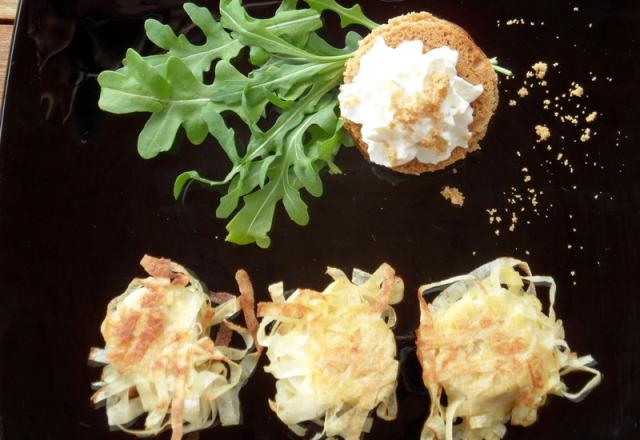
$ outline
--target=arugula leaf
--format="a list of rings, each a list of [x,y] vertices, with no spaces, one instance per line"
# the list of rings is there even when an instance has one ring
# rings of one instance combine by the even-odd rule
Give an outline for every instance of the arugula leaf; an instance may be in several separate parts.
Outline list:
[[[205,34],[206,42],[202,45],[194,45],[183,35],[176,36],[172,29],[167,25],[161,23],[151,18],[145,22],[145,30],[148,38],[157,46],[168,51],[164,54],[147,57],[146,61],[160,71],[165,72],[166,65],[170,57],[178,58],[189,67],[194,76],[201,78],[202,73],[209,70],[213,61],[219,59],[229,60],[237,56],[243,46],[238,40],[232,39],[219,22],[216,22],[208,10],[190,3],[185,3],[184,8],[191,21]]]
[[[152,158],[161,152],[169,150],[179,128],[184,127],[189,140],[196,145],[202,143],[208,133],[207,124],[204,118],[207,112],[217,111],[216,107],[208,97],[211,93],[211,86],[205,85],[197,79],[184,63],[179,58],[169,57],[166,63],[166,76],[163,76],[138,54],[130,48],[123,63],[128,69],[128,76],[121,72],[102,72],[98,79],[102,89],[99,104],[101,109],[115,113],[126,113],[134,111],[147,111],[152,113],[138,139],[138,152],[144,158]]]
[[[309,37],[306,48],[311,51],[325,55],[349,55],[358,49],[358,44],[362,37],[362,36],[355,32],[352,31],[347,33],[345,41],[345,48],[337,48],[329,44],[316,33],[312,33]]]
[[[285,2],[273,17],[264,19],[253,19],[266,29],[275,35],[285,39],[291,43],[300,46],[304,46],[309,33],[322,28],[322,22],[320,13],[312,9],[295,9],[295,5]],[[296,2],[287,2],[290,3],[298,3]]]
[[[266,27],[258,20],[251,18],[246,12],[239,0],[221,0],[220,5],[221,21],[224,27],[233,31],[232,35],[245,45],[250,46],[256,46],[274,55],[278,55],[311,61],[324,62],[329,61],[346,60],[349,56],[335,57],[330,57],[318,55],[307,51],[283,39]]]
[[[330,10],[339,14],[341,25],[343,28],[351,24],[358,24],[366,27],[370,30],[374,30],[379,25],[366,17],[362,11],[360,5],[355,5],[350,8],[346,8],[340,5],[334,0],[304,0],[310,7],[319,12],[323,12],[325,10]]]
[[[333,161],[341,146],[353,144],[337,115],[337,89],[342,80],[346,61],[358,47],[360,36],[352,31],[347,35],[344,48],[332,47],[315,32],[322,27],[321,14],[325,9],[339,13],[342,25],[355,24],[372,25],[358,7],[345,8],[332,1],[307,1],[309,8],[299,8],[297,0],[284,0],[272,17],[259,19],[249,15],[239,0],[220,0],[220,21],[216,21],[207,9],[187,3],[184,10],[205,35],[205,43],[194,45],[183,35],[178,36],[166,25],[150,19],[145,26],[148,37],[166,53],[144,57],[129,49],[120,70],[102,72],[98,79],[102,89],[99,104],[102,109],[115,113],[147,112],[151,114],[138,139],[138,151],[143,158],[150,158],[171,148],[179,130],[183,129],[192,144],[200,144],[209,135],[215,139],[231,165],[224,179],[213,181],[193,169],[179,174],[174,183],[173,194],[177,200],[191,181],[209,187],[226,187],[215,214],[219,218],[231,218],[227,225],[228,241],[239,244],[255,243],[261,247],[268,247],[274,213],[280,203],[293,221],[301,226],[309,223],[309,212],[303,197],[303,191],[317,198],[323,194],[321,174],[327,168],[332,174],[341,172]],[[236,113],[247,126],[251,133],[246,145],[238,145],[235,134],[221,114],[228,111]],[[246,75],[236,67],[236,60],[246,55],[255,68]],[[214,83],[204,84],[202,75],[214,67]],[[269,113],[278,115],[268,129],[262,129]]]
[[[296,126],[286,139],[292,142],[292,147],[286,150],[283,157],[277,159],[268,172],[269,183],[256,191],[250,193],[243,198],[244,205],[227,226],[228,240],[240,244],[246,244],[254,242],[259,246],[265,248],[270,245],[269,233],[276,205],[281,199],[289,217],[301,226],[308,224],[309,218],[307,206],[302,199],[300,192],[303,187],[316,197],[322,196],[322,186],[319,174],[322,164],[321,158],[304,144],[304,136],[314,124],[328,130],[324,139],[329,139],[335,135],[335,131],[342,129],[335,113],[335,100],[329,100],[318,112],[307,117],[302,124]],[[314,96],[322,95],[325,90],[319,89]]]

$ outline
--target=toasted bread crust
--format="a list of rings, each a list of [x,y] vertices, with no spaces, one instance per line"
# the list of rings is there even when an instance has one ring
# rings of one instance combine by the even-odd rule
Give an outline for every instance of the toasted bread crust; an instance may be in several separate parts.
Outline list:
[[[378,37],[382,36],[388,46],[395,48],[404,41],[422,40],[425,52],[446,45],[459,52],[457,67],[458,75],[473,84],[482,84],[485,90],[471,105],[475,116],[469,128],[472,134],[468,148],[456,147],[449,158],[435,164],[424,164],[415,159],[403,165],[391,168],[398,172],[417,175],[442,169],[455,162],[464,158],[467,154],[480,148],[479,141],[484,137],[490,120],[498,105],[498,83],[497,76],[485,54],[462,28],[457,25],[424,12],[408,14],[391,19],[388,23],[377,28],[361,41],[359,48],[347,63],[344,78],[345,84],[351,83],[359,70],[361,57],[371,48]],[[343,118],[344,125],[353,138],[357,147],[368,161],[368,148],[361,135],[361,125]]]

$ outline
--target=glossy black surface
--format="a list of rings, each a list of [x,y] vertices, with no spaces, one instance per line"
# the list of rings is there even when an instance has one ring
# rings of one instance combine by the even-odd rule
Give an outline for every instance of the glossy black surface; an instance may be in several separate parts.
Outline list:
[[[96,73],[116,66],[128,46],[150,52],[141,30],[144,18],[157,17],[183,30],[187,23],[178,1],[26,0],[21,8],[6,95],[0,157],[0,439],[127,439],[126,434],[108,431],[104,409],[95,410],[89,402],[90,384],[101,372],[86,365],[89,347],[102,344],[99,328],[108,300],[122,291],[132,277],[143,274],[137,263],[144,253],[170,257],[193,269],[211,288],[234,290],[233,272],[240,267],[247,269],[262,300],[268,284],[285,278],[288,286],[323,287],[325,265],[373,269],[384,260],[393,265],[406,282],[407,290],[396,332],[404,361],[399,389],[400,413],[395,423],[376,422],[368,439],[416,439],[429,407],[410,342],[419,317],[414,293],[419,284],[462,273],[496,257],[509,254],[529,260],[536,273],[554,275],[559,285],[557,312],[565,324],[568,341],[576,352],[593,354],[604,374],[604,383],[579,405],[553,396],[531,428],[509,427],[507,439],[631,439],[640,437],[640,299],[636,279],[640,262],[640,155],[639,151],[640,5],[635,1],[540,2],[448,0],[362,3],[370,17],[381,22],[397,14],[424,8],[465,27],[483,49],[520,74],[518,80],[503,82],[502,102],[481,150],[453,169],[417,178],[396,177],[372,168],[354,150],[342,150],[338,162],[346,174],[325,177],[325,196],[320,199],[305,198],[310,205],[311,225],[297,228],[279,209],[269,250],[224,243],[224,224],[213,217],[218,195],[193,186],[184,202],[173,201],[170,188],[177,173],[193,167],[212,175],[223,171],[215,145],[185,146],[179,154],[146,161],[138,158],[134,144],[145,117],[106,115],[97,110]],[[534,142],[533,124],[548,123],[553,131],[552,145],[559,149],[562,134],[574,140],[576,130],[542,109],[540,90],[513,108],[506,105],[531,64],[539,60],[560,62],[560,72],[549,75],[552,96],[565,91],[573,79],[584,84],[590,96],[583,103],[602,114],[592,126],[599,133],[588,144],[565,142],[564,150],[575,168],[572,174],[549,152]],[[233,428],[214,428],[201,433],[201,439],[295,439],[268,409],[266,399],[274,393],[273,379],[259,370],[243,390],[244,425]],[[529,209],[520,216],[516,231],[495,236],[485,209],[508,207],[505,194],[512,186],[524,188],[521,169],[527,166],[541,195],[539,217]],[[459,187],[468,196],[464,208],[453,208],[438,193],[445,184]],[[545,25],[504,27],[506,20],[521,17]],[[274,6],[254,5],[252,14],[268,14]]]

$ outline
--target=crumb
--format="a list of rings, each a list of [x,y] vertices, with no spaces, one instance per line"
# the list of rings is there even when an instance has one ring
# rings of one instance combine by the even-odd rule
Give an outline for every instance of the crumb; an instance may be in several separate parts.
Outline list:
[[[536,125],[535,128],[536,135],[538,136],[538,142],[547,140],[550,137],[551,133],[549,129],[549,128],[544,125]]]
[[[560,117],[561,122],[564,122],[565,120],[573,124],[573,125],[577,125],[579,121],[577,116],[567,115],[565,115]]]
[[[495,219],[494,215],[496,214],[498,210],[494,208],[490,209],[486,209],[486,211],[489,216],[489,224],[493,224],[495,220]]]
[[[500,234],[500,230],[498,229],[497,228],[494,232],[496,236],[499,236]]]
[[[518,90],[517,94],[521,97],[523,98],[529,94],[528,90],[524,87],[522,87]]]
[[[576,83],[574,86],[574,87],[570,92],[570,96],[582,97],[584,93],[584,89],[580,85]]]
[[[525,24],[525,22],[524,18],[519,18],[521,19],[515,18],[511,18],[513,19],[509,19],[505,24],[510,26],[513,25]]]
[[[586,128],[580,137],[580,141],[583,142],[587,142],[591,137],[591,132],[590,128]]]
[[[534,71],[537,78],[542,79],[544,78],[547,72],[548,67],[547,63],[541,61],[536,63],[531,67]]]
[[[524,175],[524,180],[525,184],[526,182],[530,182],[531,181],[531,177],[530,175],[526,175],[525,177]]]
[[[452,204],[456,206],[463,206],[465,198],[458,188],[446,186],[441,190],[441,195]]]
[[[516,100],[512,99],[510,99],[508,103],[509,106],[516,106]]]
[[[597,115],[597,112],[594,111],[585,117],[586,122],[592,122],[596,119]]]

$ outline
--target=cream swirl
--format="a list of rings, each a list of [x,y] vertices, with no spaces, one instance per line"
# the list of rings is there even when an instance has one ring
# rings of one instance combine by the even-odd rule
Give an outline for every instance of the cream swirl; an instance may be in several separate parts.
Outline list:
[[[388,47],[383,38],[379,37],[369,51],[361,57],[359,70],[351,83],[342,85],[339,98],[342,117],[361,125],[362,140],[366,143],[371,162],[389,167],[396,167],[416,159],[421,162],[434,164],[449,158],[456,147],[467,147],[472,135],[468,127],[473,122],[473,109],[470,104],[483,93],[483,85],[474,85],[457,75],[458,52],[446,46],[423,53],[423,43],[419,41],[405,41],[396,48]]]

